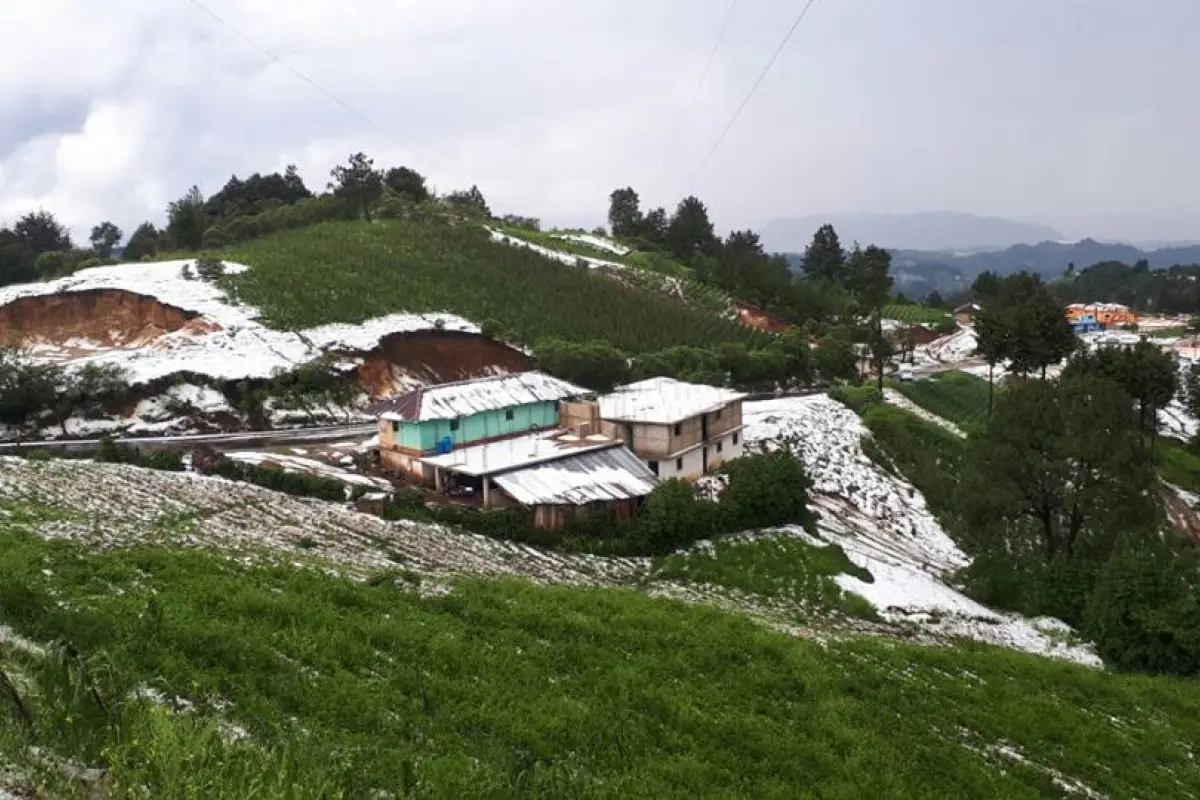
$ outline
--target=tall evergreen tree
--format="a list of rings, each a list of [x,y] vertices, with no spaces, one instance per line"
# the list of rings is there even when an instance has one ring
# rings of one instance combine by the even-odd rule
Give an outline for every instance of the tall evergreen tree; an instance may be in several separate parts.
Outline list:
[[[666,234],[669,221],[665,208],[657,207],[648,211],[642,221],[641,230],[641,236],[647,241],[653,244],[660,245],[664,244],[666,240]]]
[[[72,250],[73,246],[69,232],[51,212],[39,209],[23,216],[17,220],[12,230],[22,241],[28,250],[33,253],[34,258],[48,252]]]
[[[93,227],[90,236],[90,242],[93,250],[97,255],[108,258],[121,239],[123,234],[120,228],[110,221],[105,221]]]
[[[384,182],[382,173],[374,167],[373,159],[358,151],[349,157],[347,164],[337,166],[332,169],[330,174],[333,179],[327,186],[332,193],[346,202],[348,209],[353,210],[355,217],[360,215],[367,221],[371,221],[371,208],[382,194]]]
[[[608,220],[613,235],[621,237],[633,237],[639,235],[642,229],[643,221],[638,193],[631,187],[614,190],[610,195],[609,202]]]
[[[204,233],[208,226],[208,218],[205,211],[205,200],[198,187],[193,185],[181,198],[170,203],[168,207],[168,219],[166,234],[173,247],[186,250],[196,250],[201,248]]]
[[[128,261],[138,261],[147,256],[152,256],[159,251],[161,236],[159,232],[153,224],[147,221],[139,225],[132,234],[124,250],[124,258]]]
[[[845,287],[847,280],[847,256],[841,245],[837,232],[831,224],[824,224],[816,231],[803,256],[803,269],[810,280],[830,282]]]
[[[716,253],[720,244],[708,215],[707,207],[695,196],[688,196],[679,203],[669,223],[666,234],[666,244],[671,253],[680,260],[690,264],[700,255],[711,256]]]

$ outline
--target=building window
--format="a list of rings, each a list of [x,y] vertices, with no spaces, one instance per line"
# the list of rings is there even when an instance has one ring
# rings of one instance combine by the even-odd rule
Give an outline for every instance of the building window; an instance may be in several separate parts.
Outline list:
[[[716,420],[720,420],[722,416],[722,409],[718,409],[715,414],[715,418]]]
[[[459,420],[455,419],[449,422],[449,430],[453,432],[459,430]]]
[[[732,441],[733,445],[737,445],[739,442],[739,434],[735,433],[732,438]]]
[[[505,411],[505,417],[506,421],[512,421],[514,418],[514,412],[511,408]]]
[[[723,451],[723,443],[719,442],[716,445],[716,452],[718,453],[722,453]]]
[[[659,461],[649,461],[648,466],[650,470],[656,477],[659,473]]]
[[[678,436],[681,435],[681,424],[677,422],[674,426],[674,435]]]
[[[676,458],[676,471],[683,471],[683,458]]]
[[[401,432],[401,422],[393,422],[393,433],[398,434]]]

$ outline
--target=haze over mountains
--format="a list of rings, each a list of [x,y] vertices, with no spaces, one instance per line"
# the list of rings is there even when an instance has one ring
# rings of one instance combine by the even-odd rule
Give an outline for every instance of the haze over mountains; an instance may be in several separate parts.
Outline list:
[[[1190,242],[1138,246],[1120,242],[1104,242],[1089,238],[1069,242],[1053,227],[956,212],[935,212],[908,214],[833,215],[775,220],[764,227],[763,240],[767,250],[786,253],[795,268],[799,269],[802,254],[817,227],[827,222],[834,224],[845,247],[855,242],[880,244],[892,252],[892,269],[897,291],[921,297],[935,290],[947,296],[966,289],[977,275],[988,270],[1005,276],[1025,269],[1049,279],[1060,277],[1073,265],[1077,271],[1105,261],[1134,265],[1143,260],[1150,269],[1166,269],[1176,265],[1200,264],[1200,245]]]
[[[1036,244],[1047,241],[1060,241],[1065,238],[1062,233],[1050,226],[1020,222],[997,217],[987,217],[961,212],[940,211],[902,214],[835,214],[776,219],[766,225],[760,234],[767,250],[779,252],[800,252],[807,246],[815,230],[823,224],[832,223],[847,246],[856,240],[863,244],[874,243],[890,249],[972,251],[1004,248],[1016,244]]]

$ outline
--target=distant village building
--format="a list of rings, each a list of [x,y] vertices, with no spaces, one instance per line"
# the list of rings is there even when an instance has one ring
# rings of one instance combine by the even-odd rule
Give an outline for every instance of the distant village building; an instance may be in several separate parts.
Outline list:
[[[975,318],[982,309],[977,303],[969,302],[955,308],[953,313],[956,322],[961,325],[973,324]]]
[[[661,479],[679,478],[691,481],[715,470],[728,461],[740,457],[744,452],[742,413],[744,394],[727,389],[658,377],[626,385],[598,399],[598,411],[602,433],[622,440]]]
[[[379,417],[379,451],[381,464],[443,494],[487,508],[521,506],[532,512],[535,527],[557,531],[575,519],[600,514],[615,520],[631,519],[658,481],[653,472],[615,437],[602,434],[591,402],[571,402],[589,396],[589,391],[540,372],[444,384],[421,389],[374,405]]]
[[[1073,327],[1080,324],[1099,326],[1091,329],[1102,329],[1107,330],[1127,325],[1131,326],[1137,324],[1138,318],[1137,314],[1127,306],[1115,303],[1093,303],[1087,304],[1077,303],[1066,306],[1066,317]]]
[[[1095,332],[1103,329],[1103,327],[1099,322],[1094,314],[1090,313],[1080,313],[1073,316],[1068,315],[1068,320],[1072,328],[1073,333],[1080,334]]]

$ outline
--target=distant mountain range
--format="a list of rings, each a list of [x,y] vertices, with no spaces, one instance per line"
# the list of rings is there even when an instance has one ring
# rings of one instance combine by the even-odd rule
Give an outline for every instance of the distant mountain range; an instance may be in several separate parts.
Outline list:
[[[1013,245],[1063,240],[1063,234],[1048,226],[1024,223],[996,217],[986,217],[960,212],[924,212],[905,214],[840,214],[778,219],[767,224],[760,233],[765,248],[774,252],[803,252],[817,228],[827,223],[833,224],[843,244],[849,247],[855,240],[863,245],[874,244],[892,249],[967,252],[1001,249]]]
[[[923,296],[935,290],[944,295],[952,294],[968,287],[977,275],[985,271],[1006,275],[1026,270],[1050,279],[1062,276],[1072,264],[1079,271],[1101,262],[1118,262],[1131,265],[1144,260],[1150,269],[1162,269],[1177,265],[1200,264],[1200,245],[1184,245],[1145,250],[1127,244],[1099,242],[1091,238],[1074,243],[1044,241],[1036,245],[1018,244],[1004,249],[986,252],[962,253],[913,249],[890,249],[893,258],[892,269],[896,290],[910,295]],[[795,270],[800,268],[802,257],[798,252],[786,253]]]

